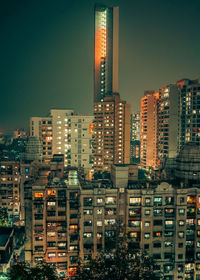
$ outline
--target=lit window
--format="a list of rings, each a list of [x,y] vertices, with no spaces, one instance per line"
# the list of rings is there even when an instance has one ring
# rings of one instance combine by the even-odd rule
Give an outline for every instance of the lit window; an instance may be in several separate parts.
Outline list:
[[[92,237],[92,233],[90,232],[86,232],[84,233],[83,234],[83,238],[91,238]]]
[[[139,197],[130,197],[129,204],[132,205],[140,205],[141,203],[141,198]]]
[[[115,223],[115,219],[106,219],[105,221],[105,225],[114,225]]]
[[[54,202],[56,201],[52,202],[54,201],[50,201],[46,204],[49,206],[55,206],[56,203]]]
[[[56,236],[56,232],[47,232],[47,236],[50,237],[55,237]]]
[[[34,192],[34,197],[37,198],[42,198],[43,197],[43,193],[39,192],[35,193]]]
[[[105,202],[105,204],[110,204],[115,205],[116,203],[116,197],[106,197]]]
[[[178,237],[180,238],[184,238],[184,232],[180,231],[179,233],[178,231]]]
[[[150,239],[150,233],[144,233],[144,238],[146,239]]]
[[[97,226],[101,226],[100,227],[102,226],[102,221],[97,221]]]

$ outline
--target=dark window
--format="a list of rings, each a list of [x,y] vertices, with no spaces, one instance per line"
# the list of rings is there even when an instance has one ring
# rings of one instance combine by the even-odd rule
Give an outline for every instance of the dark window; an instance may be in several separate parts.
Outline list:
[[[153,244],[153,247],[156,248],[161,248],[161,243],[159,242],[157,242]]]
[[[162,226],[163,223],[162,220],[154,220],[154,226]]]
[[[178,247],[181,248],[183,248],[183,243],[178,243]]]

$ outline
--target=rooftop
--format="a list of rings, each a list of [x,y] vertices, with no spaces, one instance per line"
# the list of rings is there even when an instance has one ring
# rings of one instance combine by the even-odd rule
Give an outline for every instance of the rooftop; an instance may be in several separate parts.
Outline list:
[[[0,247],[1,247],[5,246],[13,231],[13,228],[1,227],[0,234]]]

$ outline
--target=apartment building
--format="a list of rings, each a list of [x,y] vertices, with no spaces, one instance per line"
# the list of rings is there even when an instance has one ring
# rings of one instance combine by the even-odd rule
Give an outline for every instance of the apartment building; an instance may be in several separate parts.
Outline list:
[[[46,161],[50,161],[50,158],[51,160],[53,154],[52,151],[52,144],[53,136],[52,125],[52,121],[51,117],[32,117],[30,120],[30,136],[39,138],[40,141],[42,145],[42,152],[43,160]]]
[[[183,79],[176,82],[176,84],[171,84],[160,88],[157,94],[157,100],[155,104],[152,102],[154,94],[150,91],[145,92],[144,96],[141,100],[141,166],[144,168],[151,168],[155,169],[161,166],[169,165],[173,166],[177,154],[185,143],[192,142],[198,143],[200,138],[200,131],[199,127],[200,123],[200,85],[198,80]],[[149,150],[150,155],[147,154]],[[148,162],[148,158],[151,160]]]
[[[44,161],[49,162],[54,154],[63,154],[64,158],[65,166],[73,166],[85,168],[84,169],[87,177],[91,178],[93,172],[92,167],[93,167],[92,148],[93,122],[93,116],[79,115],[74,112],[74,110],[70,110],[52,109],[48,118],[32,117],[30,123],[30,134],[39,138],[42,144],[43,152],[43,157]]]
[[[20,166],[19,162],[11,161],[8,161],[4,162],[0,162],[0,207],[5,208],[7,209],[8,217],[10,223],[19,223],[20,219]]]
[[[158,154],[159,162],[163,162],[167,158],[171,159],[172,158],[176,158],[178,152],[179,126],[179,90],[177,86],[172,84],[164,87],[160,88],[159,92],[158,107]]]
[[[105,97],[103,102],[94,102],[94,144],[93,148],[94,164],[94,172],[101,171],[110,171],[112,164],[123,163],[129,164],[130,160],[130,105],[120,99],[120,95],[114,93],[112,97]]]
[[[87,175],[91,177],[92,171],[93,162],[92,157],[92,146],[93,124],[93,116],[77,115],[71,110],[51,110],[52,121],[53,129],[53,137],[52,148],[53,154],[64,154],[65,166],[70,166],[83,167],[86,171]]]
[[[200,141],[200,84],[198,80],[195,80],[184,79],[177,81],[177,84],[179,88],[180,92],[180,121],[179,132],[180,136],[179,141],[179,149],[186,143],[191,141],[197,143]]]
[[[147,182],[135,180],[137,175],[136,166],[119,164],[112,167],[111,173],[112,182],[107,180],[79,183],[77,170],[71,168],[67,173],[63,173],[60,162],[54,170],[48,166],[40,167],[40,177],[39,181],[25,183],[26,235],[25,254],[26,260],[34,264],[44,259],[46,262],[55,264],[61,276],[62,275],[74,276],[77,268],[77,262],[79,258],[87,261],[90,257],[95,256],[109,244],[110,239],[114,234],[116,224],[119,219],[124,223],[126,234],[146,252],[154,258],[157,264],[156,269],[162,272],[165,280],[186,279],[200,279],[200,191],[198,187],[198,180],[192,184],[184,181],[165,182],[159,181]],[[58,168],[60,172],[56,173]]]
[[[140,131],[140,141],[141,145],[140,150],[140,155],[141,165],[142,167],[147,169],[151,168],[156,169],[158,168],[158,154],[157,150],[158,144],[158,118],[157,114],[158,106],[159,92],[151,91],[145,91],[144,96],[141,100]]]

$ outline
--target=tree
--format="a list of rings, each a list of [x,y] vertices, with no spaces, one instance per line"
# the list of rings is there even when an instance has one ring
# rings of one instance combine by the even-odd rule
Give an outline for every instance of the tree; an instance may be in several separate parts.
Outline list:
[[[3,207],[0,207],[0,226],[8,226],[8,217],[7,208]]]
[[[56,272],[56,269],[48,264],[43,262],[39,264],[35,267],[31,267],[28,263],[22,262],[18,262],[12,266],[9,275],[9,279],[12,280],[55,280],[59,279]]]
[[[97,257],[90,260],[86,263],[80,262],[77,271],[77,280],[136,280],[156,280],[161,278],[161,274],[155,273],[155,263],[153,258],[142,252],[138,248],[137,244],[133,242],[128,238],[121,232],[115,231],[116,234],[110,238],[110,249],[107,245],[105,252],[101,252]]]

